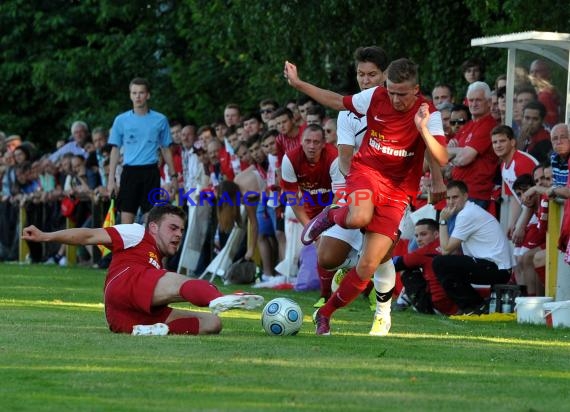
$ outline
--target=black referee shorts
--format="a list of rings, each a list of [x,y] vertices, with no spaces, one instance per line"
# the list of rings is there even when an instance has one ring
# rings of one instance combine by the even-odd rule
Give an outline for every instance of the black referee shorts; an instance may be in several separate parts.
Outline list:
[[[119,194],[117,200],[117,207],[119,211],[136,214],[140,206],[142,213],[148,212],[153,206],[148,199],[149,192],[153,189],[160,188],[160,176],[157,164],[134,166],[125,165],[121,173]]]

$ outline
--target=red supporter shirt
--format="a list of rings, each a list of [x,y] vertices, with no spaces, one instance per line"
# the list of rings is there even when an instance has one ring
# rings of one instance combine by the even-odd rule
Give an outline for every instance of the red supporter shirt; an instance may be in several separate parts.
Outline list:
[[[299,130],[296,136],[292,137],[283,134],[279,134],[276,139],[277,161],[277,166],[280,167],[284,155],[289,152],[301,145],[301,138],[304,131],[306,127],[306,124],[299,126]]]
[[[404,266],[409,269],[422,268],[423,276],[427,283],[433,305],[436,309],[445,314],[452,315],[456,313],[458,309],[452,300],[448,296],[438,280],[432,267],[432,262],[434,257],[441,254],[439,238],[432,242],[406,255],[402,256]]]
[[[422,174],[423,160],[426,146],[414,122],[414,118],[421,104],[429,103],[430,118],[428,122],[428,130],[444,147],[446,143],[440,113],[424,97],[420,95],[413,106],[406,112],[400,112],[395,110],[392,105],[387,90],[382,87],[376,87],[351,96],[343,97],[343,103],[346,108],[354,113],[367,116],[367,130],[359,150],[352,159],[350,173],[357,172],[371,175],[387,188],[385,195],[396,200],[407,202],[416,195]]]
[[[309,163],[301,146],[287,153],[283,158],[281,187],[287,192],[297,193],[300,191],[304,193],[303,199],[306,199],[307,193],[310,200],[303,201],[303,205],[307,214],[311,219],[319,213],[327,204],[331,203],[333,196],[332,188],[333,164],[338,155],[337,148],[330,144],[326,144],[322,151],[320,159],[317,163]]]
[[[231,155],[227,151],[224,146],[221,146],[218,153],[220,164],[221,169],[221,173],[225,176],[226,180],[233,181],[235,176],[231,160]]]
[[[112,242],[111,251],[113,255],[105,282],[105,289],[110,280],[123,271],[137,267],[144,269],[162,269],[161,264],[163,257],[156,246],[154,238],[145,230],[144,226],[137,224],[119,224],[105,229],[111,238]]]
[[[458,147],[470,147],[477,151],[477,156],[471,163],[465,166],[454,166],[452,172],[452,178],[455,180],[462,180],[467,184],[470,198],[481,200],[490,200],[499,161],[492,148],[491,133],[492,129],[497,125],[497,121],[489,114],[479,119],[470,121],[457,133]]]
[[[534,168],[538,163],[536,159],[529,154],[518,149],[509,163],[501,162],[501,172],[505,194],[511,196],[513,194],[510,189],[518,177],[524,174],[532,174]]]

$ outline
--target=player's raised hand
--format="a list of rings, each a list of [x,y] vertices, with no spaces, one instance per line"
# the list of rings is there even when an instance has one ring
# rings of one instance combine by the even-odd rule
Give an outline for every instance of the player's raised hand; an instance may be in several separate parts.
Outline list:
[[[426,103],[422,103],[419,108],[414,118],[414,121],[418,130],[420,130],[428,125],[427,124],[427,123],[430,117],[429,108],[428,104]]]
[[[284,76],[287,80],[290,85],[294,87],[295,85],[299,80],[297,69],[296,65],[293,64],[288,61],[285,61],[284,70]]]

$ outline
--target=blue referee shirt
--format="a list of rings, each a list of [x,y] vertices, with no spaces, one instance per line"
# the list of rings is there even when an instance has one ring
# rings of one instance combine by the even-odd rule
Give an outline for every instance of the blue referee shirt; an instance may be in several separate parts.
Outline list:
[[[109,143],[123,149],[123,165],[138,166],[153,164],[158,163],[158,149],[161,147],[170,147],[172,140],[169,124],[167,118],[162,114],[155,111],[151,110],[145,115],[138,115],[132,109],[117,116],[113,123],[110,136]]]

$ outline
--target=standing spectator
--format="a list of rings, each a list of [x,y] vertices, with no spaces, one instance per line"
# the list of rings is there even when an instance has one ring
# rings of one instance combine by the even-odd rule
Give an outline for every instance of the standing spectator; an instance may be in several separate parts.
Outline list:
[[[257,245],[260,254],[263,272],[261,281],[275,281],[275,269],[277,253],[277,243],[275,238],[274,219],[275,210],[267,204],[267,198],[262,195],[268,193],[268,184],[271,178],[266,153],[262,150],[260,138],[255,137],[247,143],[253,162],[251,166],[236,176],[235,182],[239,187],[241,193],[250,196],[244,203],[250,224],[251,230],[247,237],[247,249],[244,257],[247,261],[252,259]]]
[[[260,117],[257,113],[252,113],[247,114],[243,119],[243,125],[246,138],[246,142],[252,136],[258,135],[262,132],[264,125]]]
[[[449,123],[450,123],[452,137],[448,141],[448,147],[456,147],[458,143],[456,138],[458,134],[460,129],[471,120],[471,114],[468,107],[464,105],[454,105],[451,111]]]
[[[103,163],[105,159],[103,148],[108,144],[108,130],[102,127],[93,128],[92,137],[93,143],[95,150],[90,153],[86,161],[86,169],[87,179],[90,187],[107,186],[107,176],[105,173]]]
[[[224,112],[224,120],[226,127],[235,126],[241,122],[241,113],[239,105],[234,103],[230,103],[225,106]]]
[[[316,105],[316,103],[311,97],[304,95],[297,99],[297,106],[302,120],[301,121],[301,125],[306,125],[307,123],[307,119],[308,111],[312,106]]]
[[[307,111],[307,125],[311,124],[315,124],[321,126],[322,128],[325,117],[325,110],[322,106],[318,105],[312,105]]]
[[[443,83],[437,83],[434,87],[432,91],[432,100],[433,104],[437,107],[439,105],[443,103],[449,103],[454,104],[454,97],[453,88],[451,85]]]
[[[21,136],[17,135],[9,135],[5,140],[5,148],[7,152],[13,152],[15,148],[21,145],[22,145],[22,140]]]
[[[512,126],[516,136],[520,136],[522,126],[523,114],[524,107],[529,103],[537,100],[537,94],[533,86],[529,84],[524,84],[520,86],[515,88],[514,96],[513,115],[513,122]]]
[[[458,143],[457,147],[448,148],[449,155],[454,166],[452,172],[452,180],[461,180],[470,188],[469,199],[485,209],[489,206],[493,185],[493,181],[497,171],[498,160],[492,149],[491,140],[491,131],[498,124],[490,113],[491,91],[487,83],[476,81],[469,86],[467,95],[469,103],[469,109],[473,119],[462,128],[456,137]]]
[[[511,239],[517,221],[521,213],[521,199],[513,192],[513,184],[518,177],[525,174],[531,174],[538,163],[536,159],[527,153],[516,149],[516,139],[513,131],[511,127],[504,125],[499,125],[493,129],[491,133],[492,145],[495,155],[501,160],[501,173],[503,185],[503,193],[509,197],[508,235]]]
[[[296,99],[289,99],[284,106],[290,110],[293,116],[293,120],[295,125],[300,126],[303,124],[303,119],[300,113],[298,105]]]
[[[391,63],[387,70],[387,86],[369,89],[353,96],[342,96],[331,91],[319,88],[298,78],[296,66],[286,61],[284,74],[290,84],[298,90],[315,98],[318,102],[335,110],[349,109],[356,113],[367,115],[367,132],[360,149],[353,159],[347,179],[347,188],[351,201],[347,207],[328,206],[305,227],[303,238],[305,243],[313,241],[324,231],[336,224],[342,227],[352,229],[365,228],[363,248],[356,267],[349,271],[335,293],[315,314],[318,335],[330,335],[330,318],[336,310],[349,304],[367,287],[374,272],[388,253],[398,235],[399,224],[411,197],[416,194],[423,169],[424,154],[426,150],[440,165],[448,161],[440,115],[419,93],[417,66],[409,59],[399,59]],[[376,312],[374,329],[390,330],[391,320],[389,306],[385,305],[382,312]],[[389,291],[378,299],[384,303],[389,302],[393,291]]]
[[[288,152],[300,146],[301,138],[305,126],[297,126],[294,122],[294,117],[292,112],[287,108],[280,108],[274,112],[272,118],[276,120],[276,124],[279,134],[277,137],[276,142],[278,162],[278,167],[280,167],[283,156]]]
[[[326,120],[324,127],[325,133],[325,138],[327,143],[331,144],[336,146],[338,138],[337,133],[337,119],[333,118]]]
[[[436,105],[437,110],[441,113],[442,122],[444,130],[445,136],[448,143],[453,137],[453,133],[450,122],[451,118],[451,112],[454,106],[452,103],[444,102]]]
[[[461,67],[461,71],[465,80],[469,86],[476,82],[484,81],[485,69],[485,64],[481,59],[477,58],[470,58],[462,63]],[[466,96],[462,104],[468,105],[468,96]]]
[[[442,255],[434,257],[433,264],[433,270],[447,294],[465,314],[480,314],[489,311],[483,299],[471,284],[480,284],[489,285],[508,283],[513,265],[513,257],[508,240],[496,218],[469,200],[468,187],[463,181],[452,181],[447,184],[447,206],[441,211],[439,236]],[[447,221],[451,216],[456,216],[455,224],[452,233],[448,236]],[[454,254],[461,248],[463,255]]]
[[[165,161],[172,174],[170,177],[175,190],[177,186],[178,173],[176,173],[170,148],[172,141],[168,120],[164,115],[149,108],[150,89],[148,81],[142,78],[134,78],[129,85],[130,98],[134,109],[124,112],[116,117],[113,124],[109,143],[113,146],[110,157],[110,171],[108,181],[108,194],[113,194],[117,187],[115,175],[119,160],[119,149],[123,148],[123,167],[120,179],[117,207],[121,214],[121,223],[133,223],[139,207],[144,215],[152,208],[147,196],[151,190],[160,187],[160,176],[158,166],[158,149],[160,148]]]
[[[543,127],[544,118],[546,111],[544,105],[538,101],[530,101],[523,109],[523,114],[520,135],[518,139],[518,148],[530,154],[540,162],[546,162],[552,149],[552,144],[550,140],[550,133]]]
[[[546,112],[544,119],[544,123],[549,127],[553,126],[560,120],[560,95],[551,82],[551,74],[549,65],[543,60],[538,59],[531,62],[529,73],[530,82],[535,88],[537,92],[537,99],[545,106]]]
[[[85,159],[88,155],[87,151],[85,150],[85,146],[88,142],[90,138],[89,129],[86,123],[80,120],[73,122],[71,129],[72,140],[66,143],[56,151],[50,155],[49,160],[54,163],[58,161],[61,157],[67,153],[82,155]]]
[[[265,99],[260,101],[259,106],[259,112],[261,116],[261,118],[266,127],[268,122],[271,117],[273,112],[279,107],[279,105],[275,100],[271,99]]]

